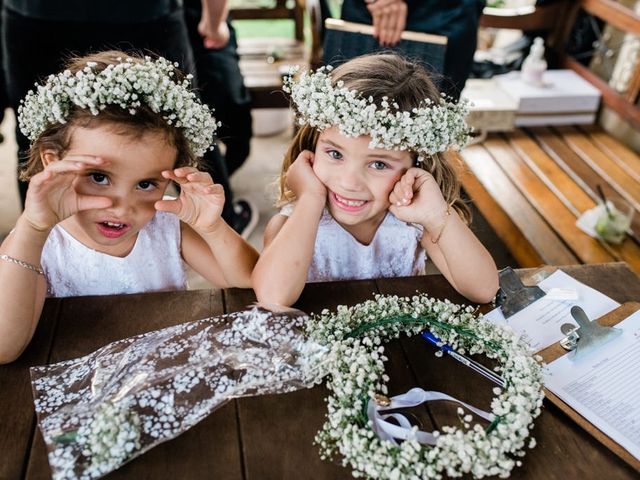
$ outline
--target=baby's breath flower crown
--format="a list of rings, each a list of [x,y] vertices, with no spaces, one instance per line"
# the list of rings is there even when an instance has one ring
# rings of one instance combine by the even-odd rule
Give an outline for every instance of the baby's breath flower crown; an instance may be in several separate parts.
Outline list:
[[[96,116],[109,105],[114,105],[135,114],[137,108],[145,105],[155,113],[160,114],[167,124],[183,129],[184,134],[196,156],[202,156],[212,144],[217,124],[208,107],[202,104],[190,89],[190,75],[180,82],[176,81],[175,72],[176,65],[163,58],[153,59],[146,56],[141,63],[131,58],[117,58],[120,63],[108,65],[104,70],[98,71],[96,62],[87,62],[86,67],[74,74],[69,70],[48,77],[44,84],[29,92],[18,109],[20,130],[33,142],[50,126],[57,123],[65,124],[73,106],[88,110]]]
[[[525,447],[534,448],[535,440],[528,437],[535,418],[540,414],[544,396],[542,368],[540,361],[508,326],[494,324],[475,314],[473,309],[432,298],[424,294],[417,294],[411,298],[383,295],[350,307],[340,305],[335,313],[325,310],[308,322],[306,328],[311,338],[330,347],[325,366],[330,377],[327,386],[331,393],[327,400],[328,412],[326,422],[316,437],[323,459],[340,455],[344,466],[351,465],[353,476],[375,479],[440,479],[444,476],[457,477],[469,474],[475,478],[491,476],[508,477],[514,467],[520,465]],[[498,362],[496,369],[505,380],[504,388],[495,388],[491,408],[494,420],[487,426],[470,423],[471,417],[464,415],[459,427],[445,426],[435,433],[436,443],[433,447],[424,446],[413,436],[398,445],[377,436],[366,414],[368,401],[378,393],[386,394],[388,377],[384,372],[385,351],[382,344],[403,334],[415,335],[426,328],[460,353],[484,354]]]
[[[357,90],[349,90],[341,80],[334,85],[330,74],[332,66],[318,68],[315,73],[303,72],[296,81],[292,75],[285,78],[284,90],[290,94],[296,109],[298,123],[302,125],[306,124],[321,130],[336,125],[342,134],[348,137],[367,135],[371,137],[370,148],[380,148],[390,150],[408,150],[418,153],[418,162],[424,157],[451,149],[460,149],[466,145],[471,130],[465,122],[465,118],[468,112],[468,104],[464,101],[456,103],[446,101],[444,97],[438,104],[426,98],[420,106],[409,111],[400,110],[398,104],[391,99],[384,97],[380,105],[376,105],[371,97],[365,98]]]

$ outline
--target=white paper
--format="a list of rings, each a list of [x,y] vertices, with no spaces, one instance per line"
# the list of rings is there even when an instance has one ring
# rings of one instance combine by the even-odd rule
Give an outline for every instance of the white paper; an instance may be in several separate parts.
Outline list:
[[[640,310],[615,326],[623,330],[623,334],[614,340],[603,345],[585,357],[575,360],[572,353],[563,356],[548,365],[545,374],[546,387],[608,436],[618,443],[636,458],[640,459],[640,378],[637,371],[640,367]]]
[[[565,336],[559,328],[565,323],[577,324],[571,315],[570,310],[573,305],[579,305],[591,320],[598,318],[617,308],[619,304],[604,294],[576,280],[561,270],[558,270],[537,285],[544,291],[547,292],[553,289],[574,290],[577,295],[577,300],[561,300],[544,297],[538,300],[519,312],[506,319],[499,308],[493,310],[484,317],[494,323],[505,323],[513,328],[513,330],[521,335],[523,340],[527,343],[536,351],[540,351],[548,346],[561,340]]]

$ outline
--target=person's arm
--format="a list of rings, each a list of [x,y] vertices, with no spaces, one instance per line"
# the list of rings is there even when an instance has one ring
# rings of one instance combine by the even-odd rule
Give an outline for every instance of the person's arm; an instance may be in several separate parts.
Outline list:
[[[373,21],[374,35],[378,40],[381,46],[387,46],[391,47],[400,42],[401,35],[405,28],[408,13],[408,9],[404,0],[365,0]]]
[[[173,170],[162,171],[163,176],[180,184],[181,192],[177,199],[157,201],[155,205],[157,210],[173,213],[182,221],[181,230],[182,236],[181,249],[182,257],[192,268],[217,287],[250,287],[251,273],[258,257],[258,253],[220,217],[225,200],[222,185],[214,184],[210,175],[191,167],[183,167]]]
[[[20,217],[13,231],[5,240],[0,248],[0,254],[7,256],[0,263],[0,364],[8,363],[15,360],[25,349],[32,337],[40,316],[46,295],[46,282],[44,276],[31,269],[27,265],[40,269],[40,258],[49,230],[39,231],[33,228],[24,218]]]
[[[58,160],[54,153],[45,153],[48,159],[46,168],[31,179],[25,203],[25,210],[19,218],[14,229],[0,247],[0,255],[4,255],[0,262],[0,365],[17,359],[30,342],[41,314],[47,291],[46,280],[37,270],[41,270],[40,264],[43,247],[51,229],[59,222],[80,210],[95,208],[107,208],[112,204],[109,198],[78,195],[73,188],[73,182],[77,175],[89,168],[107,164],[99,158],[76,155]]]
[[[390,196],[391,212],[401,220],[421,224],[425,231],[420,243],[436,266],[458,292],[470,300],[480,303],[487,303],[494,297],[498,289],[498,272],[494,261],[489,253],[453,208],[448,206],[432,175],[420,168],[410,168],[395,186]]]
[[[215,228],[206,233],[200,234],[188,225],[182,222],[182,256],[187,264],[215,286],[221,288],[237,287],[242,288],[251,288],[251,274],[258,257],[258,252],[229,226],[222,219]]]
[[[201,19],[198,26],[198,31],[203,38],[204,47],[208,49],[221,49],[229,42],[230,34],[226,21],[228,14],[228,0],[201,0],[202,6],[202,12]]]
[[[319,222],[326,202],[326,189],[312,170],[313,152],[303,151],[287,171],[287,183],[296,195],[297,201],[291,216],[287,218],[282,215],[277,215],[271,219],[265,231],[264,248],[252,275],[252,284],[258,300],[263,303],[290,306],[298,299],[305,285],[308,271],[312,259]]]
[[[488,303],[494,298],[498,289],[498,273],[494,260],[486,249],[470,229],[452,208],[449,215],[443,214],[441,219],[422,224],[426,231],[422,238],[421,243],[430,258],[438,269],[448,280],[460,294],[477,303]]]
[[[267,304],[290,306],[298,299],[305,285],[308,271],[313,255],[318,226],[325,202],[325,198],[303,195],[297,202],[294,210],[289,218],[279,215],[274,216],[270,221],[265,231],[264,242],[265,246],[252,275],[252,282],[258,301]]]

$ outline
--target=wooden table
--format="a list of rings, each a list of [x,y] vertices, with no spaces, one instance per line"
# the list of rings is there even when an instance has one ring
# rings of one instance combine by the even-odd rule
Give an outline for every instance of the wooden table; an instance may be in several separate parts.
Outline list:
[[[0,479],[48,478],[50,474],[43,441],[36,424],[28,370],[30,366],[61,361],[87,354],[111,341],[179,323],[239,310],[255,299],[252,290],[198,291],[106,297],[84,297],[47,300],[35,337],[29,348],[16,363],[0,367]],[[231,401],[178,438],[160,445],[111,474],[106,478],[193,479],[295,479],[303,477],[317,479],[351,478],[350,471],[334,463],[320,460],[313,438],[324,421],[326,388],[318,387],[286,394],[244,398]],[[539,446],[527,452],[523,466],[513,471],[513,478],[542,479],[637,478],[637,473],[575,424],[551,403],[547,402],[533,432]],[[432,347],[418,337],[401,339],[388,345],[391,395],[401,393],[415,386],[442,391],[483,408],[489,408],[492,384],[448,357],[436,358]],[[313,284],[307,286],[297,306],[308,312],[364,301],[375,292],[408,295],[418,291],[457,302],[463,301],[440,275],[422,277]],[[569,274],[620,302],[640,299],[640,279],[623,263],[565,267]],[[439,401],[420,414],[424,429],[457,424],[455,407]]]

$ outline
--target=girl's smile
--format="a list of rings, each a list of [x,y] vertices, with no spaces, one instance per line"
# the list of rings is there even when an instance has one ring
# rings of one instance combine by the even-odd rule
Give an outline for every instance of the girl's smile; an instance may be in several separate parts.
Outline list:
[[[341,196],[334,192],[330,191],[329,194],[329,201],[335,204],[336,207],[349,212],[354,213],[359,212],[364,209],[368,201],[364,200],[351,199]]]

